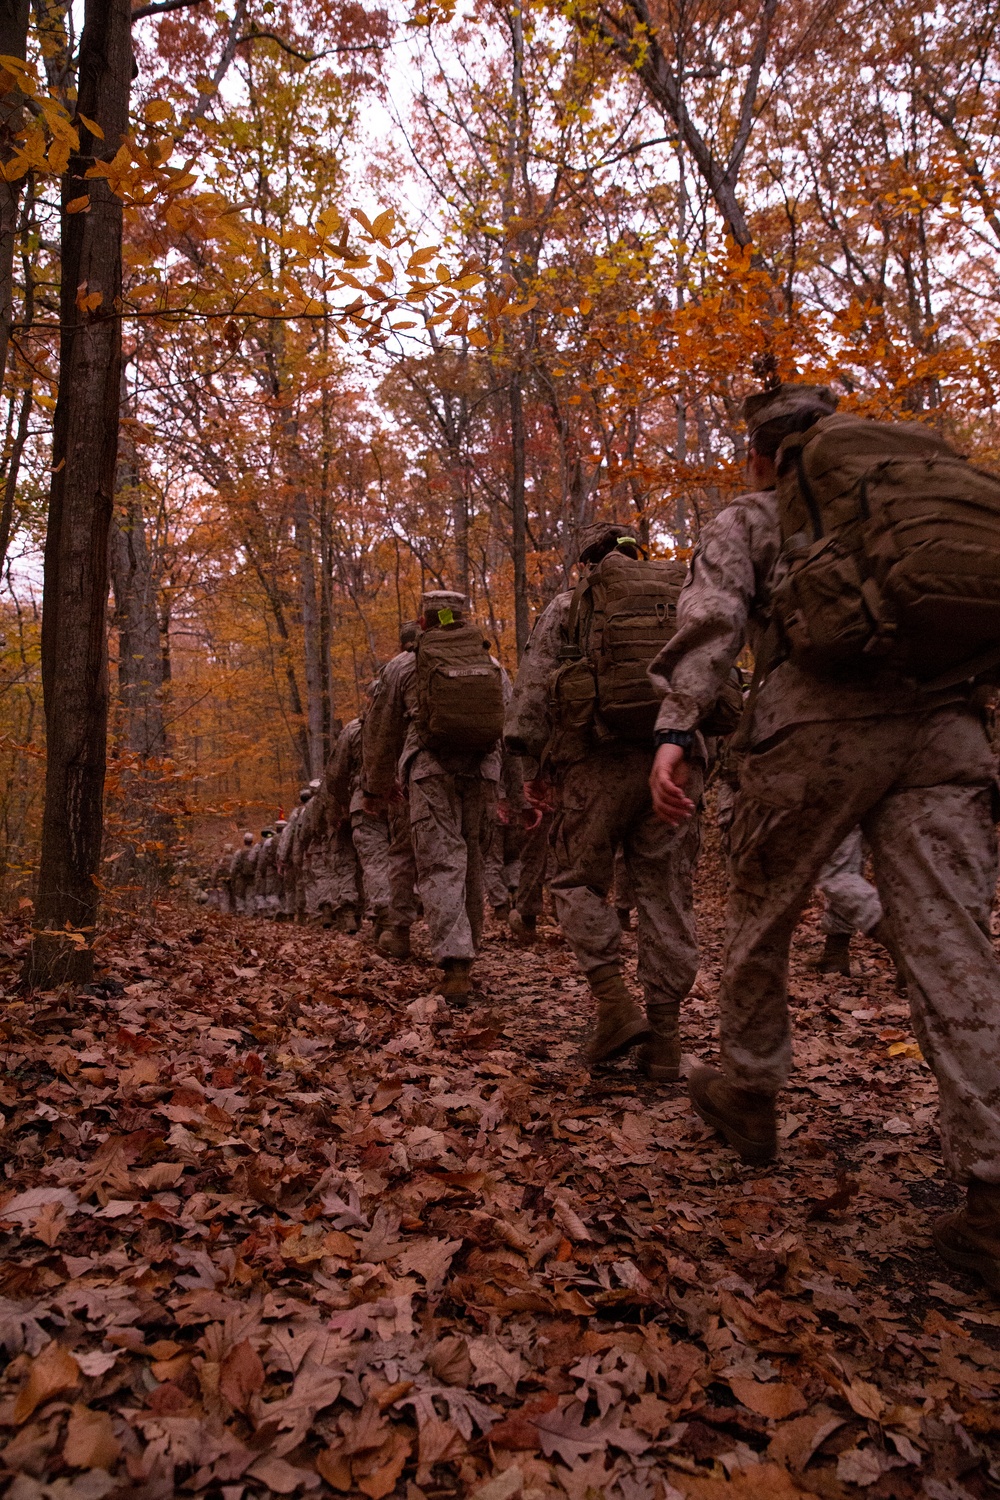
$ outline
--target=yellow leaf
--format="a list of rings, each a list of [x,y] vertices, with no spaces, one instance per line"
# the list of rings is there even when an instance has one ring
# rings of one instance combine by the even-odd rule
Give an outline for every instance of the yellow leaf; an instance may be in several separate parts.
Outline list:
[[[899,1042],[891,1045],[888,1049],[888,1056],[892,1057],[899,1056],[903,1056],[919,1060],[923,1060],[923,1054],[919,1046],[914,1042],[905,1043]]]
[[[423,266],[437,253],[438,246],[433,246],[416,251],[410,258],[407,265],[407,271],[411,273]]]
[[[104,140],[104,131],[97,123],[78,111],[77,116],[89,132],[98,139]]]
[[[859,1379],[854,1379],[844,1389],[844,1394],[854,1412],[865,1419],[879,1420],[884,1410],[885,1404],[882,1394],[874,1385]]]
[[[172,118],[173,109],[170,103],[164,100],[153,100],[146,105],[144,111],[144,118],[147,123],[157,123]]]
[[[66,214],[74,214],[89,211],[91,205],[89,195],[85,194],[71,200],[66,205]]]
[[[53,1340],[39,1354],[32,1362],[27,1380],[17,1396],[13,1411],[14,1423],[20,1426],[32,1415],[36,1408],[54,1397],[77,1386],[81,1377],[80,1367],[70,1353]]]
[[[371,233],[375,239],[383,239],[389,236],[395,223],[395,213],[391,210],[386,210],[379,214],[371,226]]]
[[[474,330],[469,333],[468,337],[469,343],[475,347],[481,348],[489,346],[490,341],[488,334],[481,330]]]
[[[581,314],[586,315],[591,311],[593,305],[591,299],[587,297],[582,297],[579,302],[579,310]]]
[[[48,151],[46,159],[51,170],[58,175],[65,172],[69,162],[71,148],[67,141],[60,139],[56,139],[52,143]]]
[[[106,1412],[93,1410],[81,1403],[75,1403],[70,1414],[62,1455],[65,1463],[74,1468],[111,1470],[121,1454],[121,1445],[114,1432],[111,1418]]]

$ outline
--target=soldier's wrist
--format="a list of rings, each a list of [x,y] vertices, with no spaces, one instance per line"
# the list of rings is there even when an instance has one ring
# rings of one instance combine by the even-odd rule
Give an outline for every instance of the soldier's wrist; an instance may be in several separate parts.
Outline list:
[[[659,729],[654,732],[654,745],[658,748],[664,745],[675,745],[682,749],[685,755],[689,754],[694,743],[695,732],[690,730]]]

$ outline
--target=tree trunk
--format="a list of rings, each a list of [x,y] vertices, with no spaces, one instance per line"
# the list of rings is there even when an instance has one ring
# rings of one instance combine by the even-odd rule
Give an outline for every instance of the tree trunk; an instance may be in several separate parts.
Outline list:
[[[525,432],[521,375],[515,372],[510,383],[510,418],[512,457],[511,487],[512,545],[514,577],[515,630],[517,656],[519,661],[527,645],[530,632],[527,587],[527,567],[526,563],[527,537],[525,484]]]
[[[0,385],[5,374],[9,342],[14,309],[13,267],[19,203],[22,179],[9,182],[0,177]],[[0,55],[25,59],[29,16],[29,0],[0,0]],[[0,96],[0,165],[8,162],[16,149],[15,137],[22,125],[24,94],[16,86]]]
[[[104,180],[84,176],[95,158],[113,158],[125,134],[133,63],[129,0],[86,0],[79,60],[78,111],[101,126],[103,139],[96,139],[77,116],[80,145],[63,179],[60,368],[52,447],[52,476],[44,564],[42,671],[47,743],[46,785],[35,936],[28,964],[28,979],[46,988],[63,981],[86,982],[92,974],[102,836],[108,702],[107,639],[108,547],[119,431],[121,352],[122,205]],[[89,194],[90,211],[68,215],[67,203]],[[100,296],[98,304],[87,307],[84,299]]]
[[[324,690],[319,614],[311,519],[308,494],[297,484],[293,502],[295,540],[299,555],[300,591],[307,702],[307,726],[310,776],[314,779],[322,776],[324,768],[323,705]]]
[[[167,753],[163,708],[163,659],[156,585],[153,579],[133,444],[123,432],[116,479],[116,505],[111,527],[110,562],[115,601],[114,621],[118,632],[118,692],[124,716],[124,743],[143,759],[162,759]]]

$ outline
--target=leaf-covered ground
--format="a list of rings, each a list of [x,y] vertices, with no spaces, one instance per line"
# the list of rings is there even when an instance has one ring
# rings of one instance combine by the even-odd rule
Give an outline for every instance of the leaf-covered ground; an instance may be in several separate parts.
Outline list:
[[[771,1170],[747,1169],[690,1113],[682,1086],[650,1087],[625,1063],[591,1077],[575,1061],[589,1011],[584,989],[554,927],[531,953],[494,929],[477,970],[482,992],[468,1012],[451,1016],[433,994],[434,967],[386,963],[365,940],[227,917],[178,901],[122,923],[104,945],[105,968],[93,995],[18,997],[19,926],[6,929],[0,1285],[0,1334],[9,1359],[0,1386],[0,1459],[12,1499],[322,1494],[653,1500],[794,1497],[987,1497],[1000,1483],[1000,1312],[983,1291],[938,1264],[927,1236],[930,1218],[959,1197],[943,1175],[935,1129],[935,1092],[880,954],[860,943],[856,979],[818,978],[807,968],[819,945],[814,912],[799,930],[793,969],[797,1070],[785,1103],[782,1157]],[[686,1049],[710,1057],[721,924],[721,872],[711,851],[701,870],[702,982],[685,1015]]]

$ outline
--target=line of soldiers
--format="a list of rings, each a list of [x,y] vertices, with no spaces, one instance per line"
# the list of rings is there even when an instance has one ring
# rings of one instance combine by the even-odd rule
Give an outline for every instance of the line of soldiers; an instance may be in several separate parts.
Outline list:
[[[996,761],[968,680],[927,688],[888,663],[870,662],[863,674],[822,674],[790,656],[769,658],[774,592],[787,566],[776,493],[784,446],[835,412],[828,389],[787,382],[746,401],[751,487],[703,529],[693,559],[673,586],[626,526],[599,522],[580,539],[581,584],[556,596],[537,620],[513,687],[466,616],[465,597],[445,590],[424,594],[416,628],[373,685],[364,714],[345,729],[324,780],[279,836],[272,891],[266,869],[247,886],[247,850],[230,856],[232,899],[309,910],[308,881],[325,890],[332,919],[349,904],[331,872],[350,846],[361,861],[366,905],[386,957],[408,958],[411,928],[422,906],[445,999],[460,1006],[470,995],[488,882],[499,910],[518,875],[509,925],[521,943],[533,941],[547,882],[560,926],[590,986],[595,1011],[583,1058],[594,1066],[634,1049],[640,1068],[657,1083],[679,1079],[681,1009],[699,966],[693,892],[705,779],[727,739],[729,911],[719,999],[720,1066],[695,1068],[687,1082],[693,1108],[751,1164],[767,1163],[777,1152],[777,1100],[792,1067],[787,982],[791,936],[817,882],[829,895],[825,967],[845,972],[851,930],[863,930],[889,947],[909,995],[915,1033],[939,1085],[941,1135],[946,1164],[968,1193],[966,1206],[934,1225],[934,1241],[948,1264],[975,1271],[1000,1291],[1000,971],[989,933],[997,880]],[[622,642],[617,720],[606,712],[585,642],[595,629]],[[623,975],[616,874],[636,908],[639,1002]],[[746,706],[731,674],[746,644],[759,664]],[[642,658],[645,623],[653,615],[670,626],[667,642]],[[872,852],[877,891],[861,876],[862,836]],[[280,881],[296,856],[300,848],[293,902]],[[626,586],[646,593],[629,615]]]

